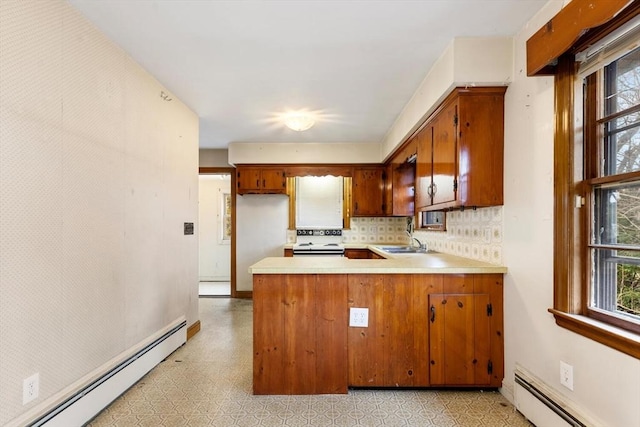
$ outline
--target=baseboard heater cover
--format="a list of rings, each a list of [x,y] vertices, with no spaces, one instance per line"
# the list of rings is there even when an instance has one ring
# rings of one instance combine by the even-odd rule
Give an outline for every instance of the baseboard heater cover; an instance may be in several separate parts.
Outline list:
[[[92,382],[88,384],[68,398],[28,425],[30,427],[67,427],[73,425],[82,425],[88,422],[175,350],[186,342],[186,319],[165,333],[139,350],[130,357],[121,362]]]
[[[514,399],[516,408],[530,421],[534,424],[540,426],[550,425],[561,426],[584,427],[598,425],[587,420],[582,416],[556,392],[534,377],[520,368],[516,368],[515,373],[515,390]]]

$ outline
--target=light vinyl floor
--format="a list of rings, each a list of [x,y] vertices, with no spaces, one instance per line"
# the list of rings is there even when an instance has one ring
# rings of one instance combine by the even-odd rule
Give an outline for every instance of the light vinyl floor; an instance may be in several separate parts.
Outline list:
[[[201,331],[144,377],[129,390],[98,415],[89,425],[93,427],[112,426],[358,426],[491,426],[531,426],[500,393],[493,391],[403,390],[351,390],[345,395],[283,396],[252,396],[252,301],[222,298],[200,298]]]

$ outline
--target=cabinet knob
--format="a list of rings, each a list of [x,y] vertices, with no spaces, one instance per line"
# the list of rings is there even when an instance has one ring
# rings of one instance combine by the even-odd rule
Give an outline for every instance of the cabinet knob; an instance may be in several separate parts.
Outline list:
[[[433,323],[435,321],[435,317],[436,313],[435,312],[436,310],[434,305],[431,305],[430,310],[431,314],[430,321]]]

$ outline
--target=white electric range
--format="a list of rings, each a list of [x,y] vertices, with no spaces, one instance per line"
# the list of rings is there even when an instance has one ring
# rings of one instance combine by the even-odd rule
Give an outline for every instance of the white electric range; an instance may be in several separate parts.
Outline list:
[[[342,229],[298,229],[296,233],[297,235],[297,242],[293,247],[293,256],[344,256],[345,249],[342,243]]]

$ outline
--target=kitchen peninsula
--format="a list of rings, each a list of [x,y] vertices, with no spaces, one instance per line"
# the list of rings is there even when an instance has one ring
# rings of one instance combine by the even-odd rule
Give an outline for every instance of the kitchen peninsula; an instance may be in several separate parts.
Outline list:
[[[476,387],[495,388],[501,386],[503,375],[503,323],[502,294],[504,267],[441,253],[389,254],[374,245],[367,247],[382,259],[350,259],[342,257],[269,257],[250,267],[253,277],[254,321],[254,341],[253,394],[319,394],[346,393],[349,387]],[[350,312],[355,308],[366,309],[366,326],[350,326]]]

